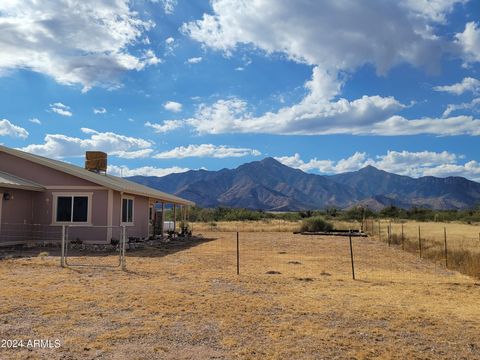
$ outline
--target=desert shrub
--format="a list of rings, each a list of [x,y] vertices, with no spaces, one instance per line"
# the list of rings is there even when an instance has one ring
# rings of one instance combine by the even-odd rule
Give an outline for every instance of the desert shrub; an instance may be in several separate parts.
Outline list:
[[[303,232],[314,232],[329,231],[333,230],[333,225],[329,222],[327,222],[324,218],[319,216],[314,216],[316,217],[307,218],[302,221],[301,230]]]

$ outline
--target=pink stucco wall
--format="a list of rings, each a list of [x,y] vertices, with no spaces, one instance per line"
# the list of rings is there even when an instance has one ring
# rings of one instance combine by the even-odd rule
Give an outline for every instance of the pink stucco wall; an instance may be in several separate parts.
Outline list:
[[[149,198],[145,197],[128,194],[123,194],[134,198],[134,222],[132,226],[128,226],[127,233],[129,237],[147,237],[149,229],[148,227],[149,207]],[[121,202],[122,196],[120,192],[114,192],[114,200],[113,225],[118,226],[121,224]]]

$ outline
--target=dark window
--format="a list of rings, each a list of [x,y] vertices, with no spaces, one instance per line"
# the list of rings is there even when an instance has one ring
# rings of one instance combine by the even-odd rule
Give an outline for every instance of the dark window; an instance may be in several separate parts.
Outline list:
[[[133,199],[129,199],[125,198],[122,201],[122,222],[127,223],[133,223]]]
[[[57,200],[57,208],[56,221],[61,222],[69,222],[71,221],[72,209],[72,197],[58,197]]]
[[[84,196],[58,196],[57,199],[57,205],[56,222],[88,222],[88,197]]]
[[[74,197],[73,210],[73,222],[87,222],[88,218],[88,197]]]

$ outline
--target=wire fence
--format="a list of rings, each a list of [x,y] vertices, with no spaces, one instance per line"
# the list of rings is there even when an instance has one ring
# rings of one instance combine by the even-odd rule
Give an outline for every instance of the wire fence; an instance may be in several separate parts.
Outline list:
[[[0,245],[6,246],[11,245],[18,245],[37,246],[43,244],[50,244],[59,243],[62,238],[62,227],[42,224],[5,223],[0,224]]]
[[[361,228],[369,234],[368,238],[355,237],[305,236],[285,231],[220,231],[213,226],[202,228],[202,232],[194,231],[194,237],[172,236],[154,241],[137,243],[138,239],[129,239],[128,228],[116,227],[57,226],[22,224],[2,224],[0,231],[0,245],[25,244],[9,253],[15,256],[36,256],[47,251],[49,255],[67,258],[65,265],[84,265],[94,267],[124,267],[127,258],[157,258],[174,273],[181,271],[185,273],[208,272],[215,274],[238,274],[244,276],[280,275],[304,281],[337,276],[343,279],[394,281],[407,278],[414,281],[420,269],[432,268],[436,271],[456,270],[468,275],[480,278],[480,227],[457,224],[437,224],[367,219],[362,223],[352,224],[352,228]],[[64,238],[64,251],[60,246]],[[278,224],[279,228],[289,224]],[[3,250],[0,246],[0,259]]]
[[[399,248],[407,252],[417,254],[419,258],[430,260],[436,264],[443,265],[449,269],[455,270],[470,276],[480,278],[480,227],[468,224],[454,224],[408,222],[400,220],[389,220],[367,219],[363,224],[365,231],[372,237],[392,247]]]

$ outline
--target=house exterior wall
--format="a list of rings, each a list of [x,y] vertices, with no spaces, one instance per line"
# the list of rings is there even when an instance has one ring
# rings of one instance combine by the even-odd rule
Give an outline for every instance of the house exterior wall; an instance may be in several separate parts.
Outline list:
[[[122,196],[128,196],[134,198],[133,223],[127,225],[127,235],[131,237],[144,238],[149,235],[149,211],[150,199],[147,197],[121,193],[117,191],[107,189],[99,185],[45,166],[1,152],[0,153],[0,170],[39,184],[47,188],[44,192],[29,191],[16,189],[0,189],[0,194],[4,191],[9,192],[14,198],[0,203],[2,207],[0,223],[23,224],[31,224],[31,228],[38,229],[42,227],[41,233],[49,234],[54,227],[61,234],[61,224],[57,224],[54,204],[56,195],[89,195],[91,210],[90,223],[78,226],[69,226],[69,241],[78,239],[86,243],[107,243],[114,239],[118,240],[121,236],[120,228],[121,226]],[[0,234],[5,234],[0,224]],[[111,226],[110,230],[105,226]]]
[[[122,226],[121,219],[122,200],[123,196],[127,196],[134,199],[134,208],[133,212],[134,218],[133,225],[127,225],[127,233],[128,237],[136,237],[143,238],[149,236],[149,218],[149,198],[125,193],[124,194],[114,191],[113,210],[113,226]]]
[[[4,189],[0,188],[0,193],[9,193],[12,198],[9,200],[2,200],[2,209],[1,224],[31,224],[33,219],[33,203],[32,192],[24,190],[16,189]]]

